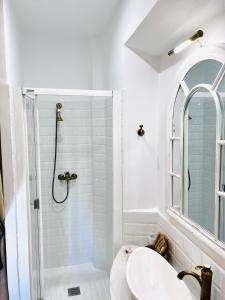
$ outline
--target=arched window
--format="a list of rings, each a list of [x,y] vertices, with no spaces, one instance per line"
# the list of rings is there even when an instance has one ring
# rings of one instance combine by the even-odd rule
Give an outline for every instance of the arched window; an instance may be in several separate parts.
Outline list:
[[[170,166],[172,209],[175,213],[193,225],[206,235],[221,245],[225,242],[225,70],[224,63],[215,59],[205,59],[192,66],[181,80],[174,103],[170,137],[171,143],[171,162]]]

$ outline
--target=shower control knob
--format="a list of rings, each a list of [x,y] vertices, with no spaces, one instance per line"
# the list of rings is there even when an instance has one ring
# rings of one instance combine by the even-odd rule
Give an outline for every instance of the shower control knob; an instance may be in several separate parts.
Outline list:
[[[62,108],[62,104],[61,103],[57,103],[56,106],[57,109],[61,109]]]
[[[58,177],[59,180],[65,180],[65,176],[63,174],[59,174]]]
[[[72,175],[71,173],[71,180],[73,180],[77,179],[78,175],[77,177],[77,174],[73,173]]]

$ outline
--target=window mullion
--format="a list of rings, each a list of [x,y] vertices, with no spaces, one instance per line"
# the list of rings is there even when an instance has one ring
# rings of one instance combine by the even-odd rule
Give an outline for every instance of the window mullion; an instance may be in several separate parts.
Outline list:
[[[221,140],[222,134],[222,113],[220,105],[218,102],[220,102],[218,97],[216,91],[212,91],[212,94],[214,94],[214,99],[218,98],[217,99],[216,106],[217,111],[216,130],[216,158],[215,163],[216,161],[215,172],[215,203],[214,224],[214,229],[215,239],[219,241],[219,226],[220,220],[219,211],[220,207],[219,204],[220,198],[218,192],[220,190],[221,172],[221,147],[225,141]],[[220,81],[219,80],[219,75],[215,81],[216,82]],[[224,66],[220,70],[224,70]],[[219,72],[219,73],[221,77],[221,72]]]
[[[180,83],[182,89],[186,97],[187,97],[190,92],[190,91],[185,81],[183,79]]]

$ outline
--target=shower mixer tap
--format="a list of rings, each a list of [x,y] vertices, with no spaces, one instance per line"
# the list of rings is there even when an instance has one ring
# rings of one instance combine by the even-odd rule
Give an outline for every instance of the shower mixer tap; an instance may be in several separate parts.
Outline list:
[[[72,180],[76,180],[77,178],[77,174],[74,173],[70,174],[70,172],[66,172],[63,174],[59,174],[58,177],[59,180],[64,181],[64,180],[68,182],[68,181]]]

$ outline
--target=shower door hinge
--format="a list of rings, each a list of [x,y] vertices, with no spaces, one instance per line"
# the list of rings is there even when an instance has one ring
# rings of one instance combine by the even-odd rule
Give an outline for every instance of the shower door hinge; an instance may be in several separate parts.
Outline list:
[[[35,199],[34,202],[34,209],[39,209],[40,207],[39,203],[39,199]]]

